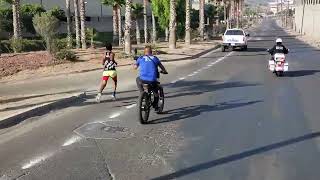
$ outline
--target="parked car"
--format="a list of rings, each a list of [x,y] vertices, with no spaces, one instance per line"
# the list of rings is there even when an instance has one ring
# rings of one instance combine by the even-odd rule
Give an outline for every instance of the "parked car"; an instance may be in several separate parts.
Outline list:
[[[244,30],[240,29],[227,29],[224,34],[223,37],[222,52],[223,52],[227,49],[232,48],[233,51],[236,48],[240,48],[243,50],[247,50],[248,45],[248,41],[247,39],[250,35],[245,33]]]

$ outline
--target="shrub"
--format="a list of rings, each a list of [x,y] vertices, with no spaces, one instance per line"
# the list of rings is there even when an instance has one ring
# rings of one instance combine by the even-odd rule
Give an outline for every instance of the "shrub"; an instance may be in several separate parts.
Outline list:
[[[16,50],[20,50],[17,52],[25,52],[36,51],[40,51],[45,50],[45,42],[42,40],[30,40],[24,39],[16,40],[10,39],[12,40],[2,40],[0,43],[0,51],[3,53],[9,53],[14,52],[14,48],[16,48]]]
[[[8,46],[7,50],[12,50],[12,51],[20,53],[21,52],[25,52],[36,51],[45,50],[44,40],[34,40],[20,39],[16,39],[12,38],[9,42],[10,42],[10,49]]]
[[[75,61],[77,60],[77,57],[73,51],[65,49],[64,49],[56,53],[55,54],[55,58],[59,60]]]
[[[55,47],[52,46],[55,44],[54,40],[54,36],[56,35],[59,24],[59,20],[49,13],[41,13],[40,15],[36,15],[33,19],[33,23],[36,31],[40,36],[42,36],[46,43],[47,50],[51,53],[54,53]]]

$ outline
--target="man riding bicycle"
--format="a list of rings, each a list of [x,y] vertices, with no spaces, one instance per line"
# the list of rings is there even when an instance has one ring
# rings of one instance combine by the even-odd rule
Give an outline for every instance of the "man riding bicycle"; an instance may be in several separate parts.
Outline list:
[[[150,86],[154,88],[155,96],[154,103],[153,105],[156,110],[158,108],[158,104],[159,96],[157,92],[158,85],[158,81],[159,75],[158,68],[159,66],[162,71],[162,73],[167,74],[169,74],[168,73],[165,68],[157,57],[152,55],[152,50],[151,46],[146,46],[144,50],[144,56],[139,57],[136,62],[134,66],[135,70],[139,68],[139,75],[136,80],[137,86],[140,92],[143,92],[143,84],[147,84],[152,85]]]

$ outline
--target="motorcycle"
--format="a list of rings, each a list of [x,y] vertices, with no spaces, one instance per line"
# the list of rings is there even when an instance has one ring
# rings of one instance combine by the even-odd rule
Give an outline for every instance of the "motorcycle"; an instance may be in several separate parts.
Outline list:
[[[269,60],[269,70],[274,73],[275,73],[275,75],[279,77],[279,76],[283,76],[285,72],[286,72],[290,69],[288,69],[289,65],[287,61],[286,63],[286,59],[285,54],[281,53],[277,53],[275,54],[274,55],[274,56],[273,60]],[[268,50],[269,52],[269,49]]]

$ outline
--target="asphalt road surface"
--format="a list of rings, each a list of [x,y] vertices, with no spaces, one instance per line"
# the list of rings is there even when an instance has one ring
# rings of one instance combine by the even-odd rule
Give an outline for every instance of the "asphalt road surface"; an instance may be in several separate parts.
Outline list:
[[[123,180],[164,179],[177,179],[242,180],[320,180],[320,138],[319,123],[320,91],[320,51],[287,34],[270,19],[265,19],[261,25],[252,31],[248,51],[213,52],[171,71],[169,75],[163,76],[162,81],[166,94],[165,113],[161,115],[151,114],[151,124],[141,126],[137,120],[136,101],[138,93],[133,85],[126,90],[119,93],[117,102],[104,99],[99,105],[94,102],[94,95],[71,106],[40,117],[36,117],[14,127],[0,130],[0,179],[118,179]],[[265,51],[273,45],[277,36],[284,38],[284,44],[291,50],[287,57],[290,71],[283,77],[277,77],[267,69],[267,61],[270,57]]]

